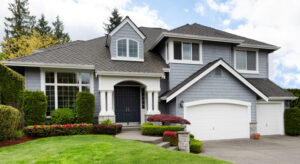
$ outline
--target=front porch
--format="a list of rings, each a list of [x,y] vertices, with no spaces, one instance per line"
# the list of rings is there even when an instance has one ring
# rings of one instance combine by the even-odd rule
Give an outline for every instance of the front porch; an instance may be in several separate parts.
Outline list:
[[[139,125],[145,122],[148,115],[160,114],[159,107],[159,103],[160,79],[159,77],[135,77],[109,76],[105,76],[99,76],[100,105],[100,110],[98,120],[100,122],[104,120],[109,119],[114,122],[121,124],[125,126],[134,125]]]

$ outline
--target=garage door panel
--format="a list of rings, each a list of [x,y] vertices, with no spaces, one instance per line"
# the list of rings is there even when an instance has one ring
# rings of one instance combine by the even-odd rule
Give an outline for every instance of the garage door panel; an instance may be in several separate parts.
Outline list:
[[[189,120],[192,123],[187,128],[191,133],[195,135],[195,138],[202,140],[230,139],[235,138],[249,138],[249,118],[248,107],[239,105],[231,104],[203,104],[205,105],[200,105],[189,107],[185,110],[185,118]]]

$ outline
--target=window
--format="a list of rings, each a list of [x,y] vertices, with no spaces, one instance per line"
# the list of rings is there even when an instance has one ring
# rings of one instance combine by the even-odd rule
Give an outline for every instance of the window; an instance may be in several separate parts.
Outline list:
[[[121,39],[117,41],[117,56],[120,57],[139,58],[138,57],[138,42],[134,40],[130,39]]]
[[[45,93],[48,99],[48,108],[46,114],[48,116],[50,116],[52,110],[54,110],[58,108],[68,108],[75,109],[75,106],[76,94],[81,91],[85,91],[90,92],[91,85],[90,84],[90,77],[91,77],[90,73],[82,72],[45,72]]]
[[[258,69],[257,70],[258,66],[258,52],[253,50],[236,50],[235,53],[235,68],[239,71],[243,73],[257,73]]]
[[[200,54],[201,56],[200,47],[200,43],[193,43],[177,41],[174,41],[174,60],[176,61],[190,63],[194,63],[194,62],[198,63],[201,61]]]

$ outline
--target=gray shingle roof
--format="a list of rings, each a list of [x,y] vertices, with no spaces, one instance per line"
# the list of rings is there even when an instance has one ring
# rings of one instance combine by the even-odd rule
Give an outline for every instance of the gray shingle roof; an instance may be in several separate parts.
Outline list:
[[[259,90],[267,96],[270,97],[294,97],[294,95],[287,91],[288,90],[283,89],[270,80],[266,78],[247,78],[248,81]]]

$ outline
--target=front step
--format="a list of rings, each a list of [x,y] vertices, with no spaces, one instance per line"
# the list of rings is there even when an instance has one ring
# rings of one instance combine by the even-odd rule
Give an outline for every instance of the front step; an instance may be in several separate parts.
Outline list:
[[[176,146],[172,146],[167,148],[167,149],[171,150],[178,151],[178,147]]]
[[[140,131],[141,127],[140,129],[140,126],[123,126],[122,129],[122,131]]]
[[[155,145],[165,148],[169,148],[170,146],[170,142],[162,142]]]

